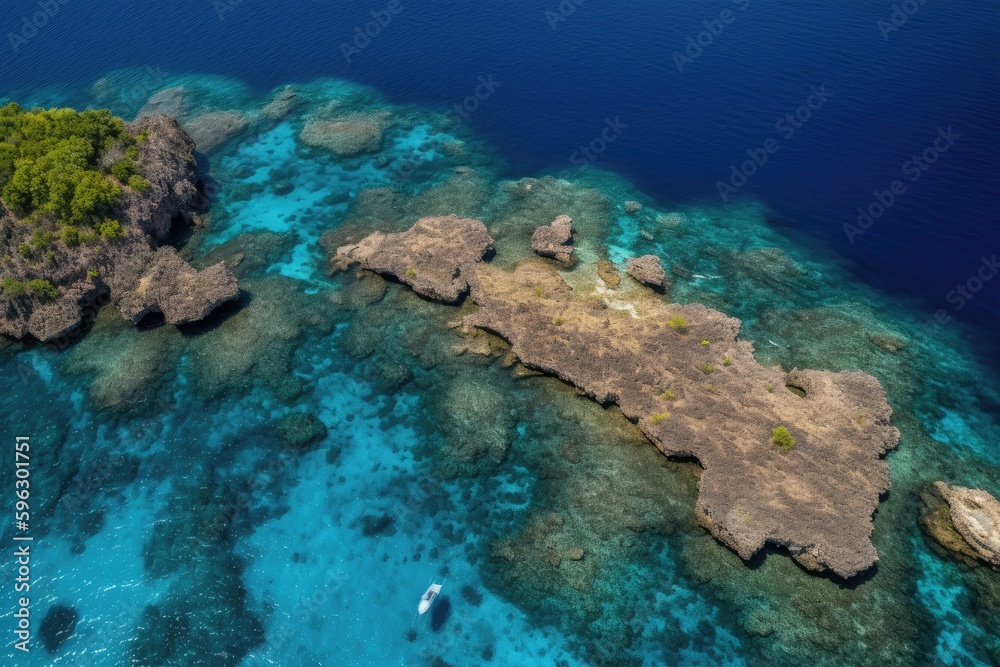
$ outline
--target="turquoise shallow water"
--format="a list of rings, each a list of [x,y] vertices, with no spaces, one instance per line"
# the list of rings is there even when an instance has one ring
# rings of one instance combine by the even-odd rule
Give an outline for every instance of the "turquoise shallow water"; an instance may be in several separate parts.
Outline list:
[[[590,169],[563,181],[510,172],[502,155],[435,109],[389,105],[376,91],[332,79],[294,84],[302,103],[278,119],[260,113],[272,95],[257,95],[237,81],[205,75],[150,77],[136,69],[112,73],[82,90],[49,90],[38,102],[106,106],[130,119],[152,93],[180,85],[185,91],[184,123],[207,111],[241,111],[253,122],[246,132],[201,156],[212,204],[182,251],[198,266],[224,259],[234,264],[246,297],[197,328],[134,329],[105,309],[86,338],[66,352],[1,343],[0,387],[7,399],[4,430],[32,435],[36,537],[32,601],[37,625],[54,604],[73,606],[79,616],[74,635],[54,654],[38,645],[27,659],[6,645],[6,664],[111,665],[521,665],[996,664],[1000,659],[1000,584],[996,573],[958,563],[931,544],[918,527],[921,488],[937,479],[1000,493],[1000,387],[977,361],[959,324],[935,330],[923,326],[927,315],[853,282],[832,258],[777,232],[764,205],[680,205],[652,199],[613,173]],[[777,550],[745,564],[693,523],[698,467],[664,458],[616,411],[599,407],[551,378],[519,377],[497,359],[462,350],[463,340],[448,327],[465,309],[435,305],[371,276],[327,274],[324,247],[349,234],[407,227],[423,215],[452,213],[483,219],[498,242],[495,263],[508,264],[526,255],[531,230],[563,212],[574,216],[585,261],[656,252],[673,268],[673,300],[703,303],[740,318],[762,361],[792,368],[861,369],[876,375],[886,388],[903,441],[888,457],[894,485],[876,515],[874,538],[882,560],[873,576],[847,585],[806,573]],[[299,139],[305,121],[329,114],[385,114],[381,151],[342,159]],[[281,419],[303,412],[322,422],[326,434],[304,450],[288,446]],[[444,597],[430,615],[414,619],[417,599],[430,580],[445,581]],[[879,334],[901,338],[907,347],[891,354],[871,342]],[[0,625],[13,626],[14,593],[7,583]],[[638,216],[625,214],[626,199],[644,204]]]

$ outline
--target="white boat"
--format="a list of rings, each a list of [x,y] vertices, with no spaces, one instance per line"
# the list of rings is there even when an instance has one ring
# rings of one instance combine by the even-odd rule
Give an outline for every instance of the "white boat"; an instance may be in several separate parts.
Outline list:
[[[418,614],[422,615],[428,611],[441,590],[443,584],[432,583],[421,597],[418,608]]]

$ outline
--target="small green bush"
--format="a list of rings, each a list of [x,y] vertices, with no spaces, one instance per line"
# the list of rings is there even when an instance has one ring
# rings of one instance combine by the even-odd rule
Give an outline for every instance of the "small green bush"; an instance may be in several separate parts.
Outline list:
[[[731,359],[728,356],[724,358],[723,362],[723,366],[729,367],[732,363]]]
[[[564,322],[563,318],[559,317],[558,317],[553,320],[553,324],[556,326],[561,326]]]
[[[139,171],[138,166],[133,160],[126,158],[114,164],[111,168],[111,174],[118,180],[123,183],[127,183],[133,175],[138,175]]]
[[[683,331],[687,328],[687,323],[686,319],[682,316],[679,315],[672,318],[668,321],[668,326],[672,329],[676,331]]]
[[[100,272],[98,268],[93,267],[88,270],[87,275],[88,279],[92,280],[96,280],[100,276]]]
[[[150,182],[137,174],[129,177],[127,184],[129,188],[138,192],[143,192],[150,186]]]
[[[701,343],[701,345],[706,347],[710,345],[710,342],[707,340],[702,340]]]
[[[543,295],[543,291],[541,287],[535,287],[533,291],[534,296],[537,297],[542,297]]]
[[[774,385],[770,384],[768,384],[767,386],[766,384],[766,389],[769,393],[773,393],[774,389],[775,389]]]
[[[411,268],[412,269],[407,269],[406,274],[407,277],[412,278],[416,277],[416,275],[417,275],[415,270]]]
[[[795,444],[795,440],[794,438],[785,426],[778,426],[773,430],[772,437],[772,442],[781,448],[786,450],[792,448]]]
[[[718,391],[717,387],[713,384],[709,384],[711,383],[705,385],[706,390],[710,392],[711,393],[718,393]]]
[[[23,282],[10,277],[2,279],[4,280],[0,284],[0,292],[8,296],[18,296],[22,295],[26,292],[27,288],[26,284]]]
[[[101,237],[107,239],[113,239],[120,238],[125,236],[125,230],[118,220],[108,218],[98,226],[98,231]]]
[[[80,232],[76,227],[68,226],[64,226],[59,232],[61,240],[69,247],[74,247],[80,244]]]
[[[666,390],[659,396],[665,400],[674,400],[677,398],[675,393],[670,390]]]
[[[702,372],[707,375],[711,374],[715,370],[713,365],[709,363],[705,363],[701,368]]]
[[[57,297],[58,293],[56,288],[50,281],[42,279],[35,279],[27,282],[27,289],[37,296],[47,299],[53,299]]]
[[[650,422],[655,425],[660,423],[670,417],[670,412],[664,412],[662,413],[654,413],[650,418]]]

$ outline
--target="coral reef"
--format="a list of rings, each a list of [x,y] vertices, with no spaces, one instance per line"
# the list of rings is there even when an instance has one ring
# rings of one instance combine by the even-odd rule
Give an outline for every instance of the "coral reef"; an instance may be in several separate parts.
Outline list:
[[[949,485],[942,482],[934,482],[934,490],[947,504],[947,522],[942,522],[940,510],[931,513],[929,518],[924,521],[925,527],[937,541],[947,548],[960,554],[973,557],[991,565],[1000,567],[1000,502],[986,491]]]

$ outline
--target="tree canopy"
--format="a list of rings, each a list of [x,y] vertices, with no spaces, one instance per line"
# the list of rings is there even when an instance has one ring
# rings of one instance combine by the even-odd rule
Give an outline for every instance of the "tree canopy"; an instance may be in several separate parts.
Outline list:
[[[138,167],[134,161],[136,138],[124,131],[124,122],[106,110],[40,109],[25,110],[14,102],[0,109],[0,199],[16,215],[31,222],[46,214],[54,218],[58,226],[86,226],[120,235],[121,227],[110,225],[114,205],[122,189],[100,166],[100,156],[117,142],[125,147],[128,156],[108,170],[126,185],[134,187],[143,183],[141,179],[129,183],[130,177],[138,175]]]

